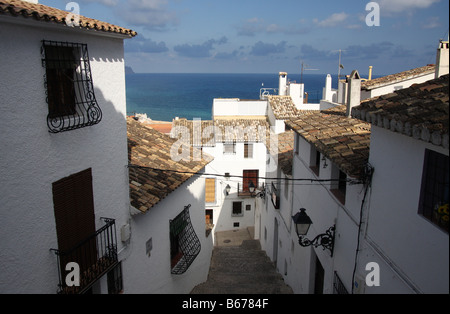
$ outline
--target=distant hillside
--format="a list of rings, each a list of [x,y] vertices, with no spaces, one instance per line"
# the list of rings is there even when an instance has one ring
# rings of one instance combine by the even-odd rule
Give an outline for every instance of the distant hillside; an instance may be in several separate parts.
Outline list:
[[[125,66],[125,74],[133,74],[135,73],[131,67],[129,66]]]

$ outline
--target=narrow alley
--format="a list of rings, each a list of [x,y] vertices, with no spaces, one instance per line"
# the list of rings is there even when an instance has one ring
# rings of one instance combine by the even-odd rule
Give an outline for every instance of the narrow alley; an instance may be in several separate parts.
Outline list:
[[[262,251],[258,240],[253,240],[248,229],[241,229],[216,233],[216,245],[213,250],[211,264],[208,276],[208,280],[204,283],[197,286],[191,291],[191,294],[293,294],[292,289],[284,283],[282,277],[276,270],[266,253]]]

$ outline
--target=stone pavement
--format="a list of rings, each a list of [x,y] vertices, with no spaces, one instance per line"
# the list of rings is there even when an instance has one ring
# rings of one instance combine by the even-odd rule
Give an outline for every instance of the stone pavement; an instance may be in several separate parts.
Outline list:
[[[246,229],[236,230],[216,233],[216,245],[213,250],[210,269],[207,281],[195,287],[190,294],[293,294],[292,289],[284,283],[282,277],[277,271],[267,255],[261,249],[259,241],[252,239],[250,232]]]

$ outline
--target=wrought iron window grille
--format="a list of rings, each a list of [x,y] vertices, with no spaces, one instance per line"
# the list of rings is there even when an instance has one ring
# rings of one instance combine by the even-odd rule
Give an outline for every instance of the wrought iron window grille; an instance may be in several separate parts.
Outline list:
[[[196,234],[190,219],[189,209],[192,205],[188,204],[181,213],[172,220],[170,220],[170,235],[171,257],[171,274],[180,275],[186,272],[195,259],[199,254],[201,250],[201,244],[199,239]]]
[[[91,70],[87,46],[86,44],[43,40],[41,49],[42,59],[42,65],[46,70],[44,76],[44,83],[48,108],[47,124],[50,133],[57,133],[94,125],[99,123],[102,118],[102,112],[97,102],[94,92]]]
[[[273,205],[275,209],[280,209],[280,193],[276,186],[275,186],[274,182],[272,182],[271,187],[271,200]]]

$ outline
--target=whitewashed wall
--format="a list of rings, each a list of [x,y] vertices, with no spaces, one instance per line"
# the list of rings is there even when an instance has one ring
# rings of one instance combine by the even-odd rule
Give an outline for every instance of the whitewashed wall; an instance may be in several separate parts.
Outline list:
[[[123,272],[126,279],[124,293],[151,294],[169,294],[173,293],[184,294],[188,293],[197,285],[206,281],[209,270],[213,244],[212,234],[205,236],[205,216],[204,199],[205,181],[203,177],[193,176],[165,199],[150,209],[147,213],[134,215],[131,221],[131,242],[123,253]],[[170,220],[174,219],[189,203],[191,206],[189,211],[191,221],[197,236],[201,243],[201,252],[183,275],[171,275],[170,248]],[[146,243],[150,238],[152,243],[152,249],[149,256],[146,250]]]
[[[346,204],[342,205],[329,190],[331,184],[326,182],[294,181],[287,187],[284,183],[280,184],[280,211],[274,208],[269,198],[266,204],[266,208],[261,209],[261,223],[260,240],[262,247],[276,264],[278,270],[283,276],[286,283],[290,285],[295,293],[304,294],[314,293],[315,260],[317,257],[325,270],[324,287],[323,293],[333,293],[333,278],[335,270],[343,282],[347,290],[351,290],[356,244],[358,231],[357,224],[359,220],[359,207],[361,203],[361,185],[348,186]],[[328,250],[324,251],[322,248],[302,247],[298,244],[298,239],[291,217],[297,213],[300,208],[305,208],[313,223],[307,236],[311,240],[319,234],[323,233],[332,225],[336,224],[336,240],[333,258]],[[300,179],[330,179],[335,166],[330,160],[326,160],[328,166],[323,168],[325,162],[321,160],[319,177],[315,175],[310,168],[311,146],[301,137],[295,136],[295,140],[299,142],[299,154],[294,154],[293,163],[293,178]],[[278,177],[284,174],[268,173],[267,176]],[[285,193],[285,188],[289,188],[289,193]]]
[[[52,195],[52,182],[92,167],[95,215],[97,227],[103,226],[100,217],[115,218],[117,229],[127,220],[129,197],[127,184],[127,157],[125,84],[123,50],[123,40],[89,35],[93,33],[60,27],[19,17],[11,18],[3,16],[0,20],[0,55],[2,59],[0,81],[1,98],[0,107],[0,159],[2,163],[0,170],[0,206],[2,213],[0,224],[0,259],[2,266],[0,277],[0,292],[15,293],[56,293],[58,278],[56,255],[48,249],[58,247],[57,243]],[[47,121],[48,106],[45,100],[44,77],[45,70],[42,66],[41,45],[43,39],[87,43],[96,97],[104,117],[98,125],[54,135],[48,132]]]
[[[377,127],[372,127],[370,163],[374,166],[375,170],[372,184],[373,188],[370,198],[369,221],[367,233],[367,250],[362,255],[362,266],[373,257],[380,261],[381,286],[366,289],[366,293],[381,293],[393,291],[392,287],[399,287],[397,291],[405,293],[419,292],[428,293],[448,293],[449,263],[449,235],[418,214],[424,159],[426,148],[448,156],[449,151],[437,146],[402,135]]]
[[[401,89],[407,88],[414,84],[419,84],[435,78],[435,74],[433,71],[432,73],[420,76],[415,77],[404,81],[397,82],[376,88],[369,91],[361,90],[361,100],[372,98],[382,95],[388,94]]]
[[[218,98],[213,99],[212,115],[213,117],[224,116],[265,116],[267,113],[267,100],[241,100],[237,98],[223,98],[225,99]]]
[[[216,179],[216,203],[205,203],[205,209],[213,209],[213,214],[214,232],[237,229],[232,225],[239,222],[239,229],[254,226],[255,220],[255,198],[244,198],[237,195],[238,183],[242,190],[242,178],[234,177],[227,179],[224,177],[219,177],[211,176]],[[217,143],[215,147],[204,147],[202,151],[214,157],[214,160],[206,166],[205,173],[226,175],[224,174],[229,172],[231,176],[243,176],[243,170],[259,170],[259,177],[265,176],[266,165],[267,149],[263,143],[253,143],[253,158],[244,158],[244,143],[236,143],[236,154],[223,154],[223,143]],[[233,201],[242,201],[242,216],[232,216],[232,205]],[[228,196],[225,195],[225,187],[230,184],[231,189]],[[251,205],[251,211],[246,211],[246,205]],[[265,181],[260,179],[259,181],[260,185]]]

